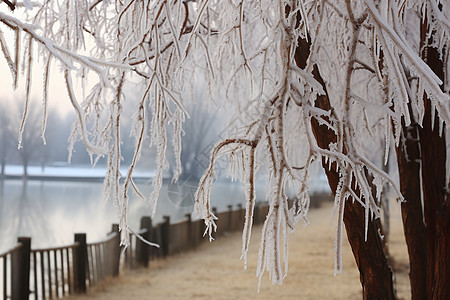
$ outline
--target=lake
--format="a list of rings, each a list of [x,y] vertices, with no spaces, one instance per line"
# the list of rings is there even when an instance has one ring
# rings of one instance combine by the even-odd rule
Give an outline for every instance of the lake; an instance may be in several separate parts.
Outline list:
[[[103,183],[97,180],[82,181],[4,179],[0,181],[0,253],[16,245],[17,236],[27,236],[32,238],[32,248],[53,247],[72,243],[74,233],[87,233],[88,243],[103,239],[110,230],[113,223],[118,223],[118,216],[112,203],[103,203]],[[170,216],[172,223],[184,220],[186,214],[192,213],[193,207],[193,194],[195,190],[195,186],[187,181],[182,181],[176,185],[168,183],[164,184],[161,191],[153,223],[161,222],[165,215]],[[241,184],[225,181],[215,183],[211,197],[212,205],[220,211],[226,210],[228,205],[244,204],[244,196]],[[130,197],[128,213],[128,221],[133,230],[139,229],[140,217],[150,215],[150,206],[130,191]],[[151,191],[151,183],[145,182],[137,185],[145,195],[149,195]]]
[[[52,247],[65,245],[73,243],[74,233],[87,233],[88,242],[94,242],[104,239],[110,230],[113,223],[118,223],[118,216],[112,203],[103,203],[103,186],[102,179],[105,173],[101,168],[79,167],[47,167],[43,169],[34,165],[28,168],[28,173],[33,179],[22,179],[22,168],[18,166],[7,166],[6,173],[11,179],[0,180],[0,253],[14,246],[19,236],[32,237],[32,248]],[[180,176],[178,183],[174,184],[166,179],[161,190],[155,215],[153,219],[153,225],[162,222],[164,216],[170,216],[172,224],[186,219],[185,215],[192,213],[194,195],[199,179],[193,176]],[[228,209],[227,205],[233,205],[235,210],[238,204],[245,206],[244,192],[241,183],[228,180],[218,180],[213,185],[211,199],[212,205],[220,212]],[[149,205],[130,191],[130,196],[128,212],[128,221],[131,229],[138,232],[141,216],[150,216],[151,212]],[[322,171],[311,178],[311,193],[330,193],[326,178]],[[152,190],[150,179],[152,172],[136,172],[136,183],[143,194],[149,196]],[[267,182],[262,176],[256,183],[256,195],[258,201],[264,201]],[[122,174],[126,174],[126,170],[121,170]],[[293,189],[291,195],[296,195]]]

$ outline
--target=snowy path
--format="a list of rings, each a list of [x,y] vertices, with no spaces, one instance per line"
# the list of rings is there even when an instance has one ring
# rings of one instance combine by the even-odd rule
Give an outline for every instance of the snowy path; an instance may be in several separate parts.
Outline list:
[[[242,263],[239,259],[241,246],[241,234],[236,232],[210,243],[204,243],[195,251],[173,257],[164,261],[152,262],[150,268],[122,274],[120,278],[107,280],[90,291],[86,297],[72,297],[72,299],[194,299],[299,299],[362,299],[358,273],[348,243],[345,241],[343,260],[344,266],[343,275],[333,276],[334,240],[334,226],[330,226],[331,204],[325,204],[322,209],[311,210],[309,217],[311,224],[305,228],[300,224],[290,238],[289,272],[282,286],[273,286],[267,275],[262,279],[261,292],[257,294],[257,280],[255,276],[261,226],[255,228],[249,253],[248,268],[245,272]],[[407,260],[400,220],[396,209],[391,209],[397,214],[392,219],[392,232],[391,253],[400,265],[404,265]],[[397,290],[400,299],[409,299],[408,269],[397,275]]]

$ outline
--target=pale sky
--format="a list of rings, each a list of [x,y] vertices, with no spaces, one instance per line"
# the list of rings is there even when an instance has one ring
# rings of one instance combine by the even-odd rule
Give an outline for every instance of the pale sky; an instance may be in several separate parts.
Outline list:
[[[59,63],[53,58],[49,86],[49,98],[48,100],[49,108],[53,108],[64,114],[72,111],[72,107],[68,97],[63,75],[59,70]],[[14,101],[19,100],[23,101],[25,96],[26,70],[23,70],[22,61],[20,64],[18,86],[15,92],[12,87],[12,75],[2,52],[0,50],[0,80],[2,88],[0,91],[0,97],[1,101]],[[37,52],[38,45],[34,42],[33,69],[31,95],[31,105],[35,108],[42,105],[43,93],[43,73],[44,67],[42,61]],[[6,40],[10,54],[13,56],[15,47],[13,31],[3,24],[0,28]],[[20,19],[21,13],[21,9],[17,9],[12,14],[6,7],[6,5],[0,5],[0,11],[11,15]],[[80,87],[79,80],[74,76],[73,80],[75,87]],[[22,43],[21,46],[22,47],[20,60],[23,61],[23,47],[27,46]],[[77,93],[81,93],[81,88],[77,88]],[[22,31],[22,40],[25,34]],[[79,102],[83,101],[80,97]]]
[[[63,78],[62,74],[55,65],[57,65],[53,59],[52,70],[49,83],[49,96],[48,100],[49,108],[53,108],[62,113],[67,113],[71,111],[71,106],[70,101],[67,95],[66,87]],[[0,94],[1,101],[23,101],[25,97],[26,72],[20,72],[17,89],[15,92],[12,86],[13,78],[6,61],[2,54],[0,60],[0,80],[2,83],[2,87]],[[43,65],[40,61],[36,61],[37,55],[34,55],[35,60],[33,64],[33,70],[31,82],[31,105],[35,108],[42,105],[43,93]],[[12,42],[10,51],[12,51],[13,44]]]

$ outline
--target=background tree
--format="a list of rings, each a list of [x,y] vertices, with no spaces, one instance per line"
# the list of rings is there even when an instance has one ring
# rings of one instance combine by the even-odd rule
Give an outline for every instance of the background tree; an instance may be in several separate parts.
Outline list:
[[[3,177],[5,174],[5,169],[8,157],[11,153],[14,147],[13,145],[17,146],[16,144],[16,140],[12,132],[15,129],[17,132],[17,128],[12,127],[10,120],[10,116],[8,114],[7,104],[4,100],[0,104],[0,122],[1,126],[0,137],[0,144],[1,166],[1,176]]]
[[[27,117],[29,122],[26,123],[26,129],[23,133],[21,139],[21,143],[15,153],[18,157],[23,167],[23,176],[28,177],[28,167],[34,158],[40,160],[39,164],[45,165],[46,161],[48,158],[48,153],[44,147],[44,142],[42,138],[39,134],[41,127],[42,120],[41,113],[36,109],[32,109]],[[12,128],[16,129],[15,135],[17,136],[17,129],[19,126],[18,122],[20,119],[20,113],[18,113],[21,109],[17,106],[22,104],[21,101],[18,101],[15,108],[16,112],[11,114],[11,109],[10,111],[10,117],[15,126],[9,126]],[[51,141],[52,138],[51,133],[46,132]],[[50,131],[51,127],[49,127]]]
[[[199,179],[208,163],[209,153],[218,135],[218,128],[220,128],[221,121],[218,113],[212,111],[208,112],[200,103],[194,103],[190,109],[190,118],[185,122],[181,139],[181,149],[180,160],[182,173],[189,174],[194,176]]]
[[[51,125],[44,131],[49,140],[47,146],[47,140],[44,140],[40,134],[42,126],[42,110],[33,108],[27,117],[28,121],[26,126],[27,130],[22,134],[20,147],[18,147],[18,131],[22,106],[22,101],[18,99],[12,103],[2,102],[2,124],[3,124],[1,136],[2,140],[2,144],[3,170],[6,163],[23,165],[23,175],[28,177],[28,165],[41,165],[42,169],[49,163],[51,158],[57,150],[54,145],[59,144],[60,138],[59,132],[64,128],[64,123],[53,110],[47,122]],[[64,155],[67,160],[67,151],[65,148]],[[63,140],[67,140],[68,131],[64,137]],[[66,142],[62,144],[67,148]]]
[[[392,276],[384,251],[379,219],[382,190],[388,183],[398,199],[402,201],[411,187],[401,179],[403,195],[393,179],[370,159],[362,145],[381,140],[371,129],[381,127],[385,164],[394,143],[398,150],[401,178],[408,154],[400,141],[410,141],[405,128],[418,123],[419,133],[426,243],[426,296],[430,298],[446,298],[450,293],[444,283],[449,278],[450,264],[442,264],[449,259],[448,167],[445,138],[450,120],[449,95],[444,87],[449,41],[448,0],[399,1],[348,0],[296,1],[273,0],[255,1],[86,1],[53,0],[40,3],[21,21],[21,15],[0,12],[0,21],[15,38],[8,42],[0,32],[3,55],[8,62],[15,86],[21,62],[25,70],[25,107],[20,129],[21,137],[28,116],[34,48],[36,44],[44,63],[44,104],[46,102],[50,63],[56,60],[64,75],[68,97],[77,115],[72,133],[71,146],[79,137],[94,161],[106,155],[108,171],[105,181],[106,198],[116,202],[120,212],[120,225],[125,246],[129,231],[126,218],[129,188],[145,198],[133,182],[133,173],[143,150],[148,133],[156,154],[156,174],[153,180],[153,193],[148,197],[154,211],[166,164],[167,143],[172,143],[175,155],[174,180],[182,173],[180,161],[182,126],[189,113],[185,106],[185,94],[192,90],[197,73],[206,79],[205,90],[213,102],[233,107],[238,114],[244,112],[243,126],[218,142],[211,151],[209,165],[201,178],[196,194],[195,213],[204,218],[208,235],[215,229],[215,218],[210,205],[210,194],[218,158],[228,156],[230,175],[243,181],[247,203],[243,237],[242,256],[245,262],[251,233],[255,195],[255,175],[259,166],[264,164],[269,171],[268,198],[270,208],[263,227],[257,275],[261,277],[267,268],[274,283],[280,283],[287,271],[288,247],[288,235],[298,221],[307,217],[310,168],[313,161],[321,159],[334,194],[337,214],[335,273],[342,272],[341,247],[344,226],[360,271],[364,298],[395,298]],[[135,148],[124,183],[120,184],[121,174],[123,109],[128,97],[126,85],[138,82],[141,90],[136,92],[134,123]],[[405,231],[408,236],[421,221],[417,205],[406,212]],[[288,205],[286,190],[292,184],[298,185],[298,195],[292,206]],[[87,96],[80,102],[81,93],[72,82],[73,75],[81,77]],[[424,25],[410,21],[417,14]],[[4,2],[13,10],[19,3]],[[415,37],[422,43],[418,46],[413,43]],[[29,0],[22,3],[31,9]],[[168,128],[174,132],[169,140]]]

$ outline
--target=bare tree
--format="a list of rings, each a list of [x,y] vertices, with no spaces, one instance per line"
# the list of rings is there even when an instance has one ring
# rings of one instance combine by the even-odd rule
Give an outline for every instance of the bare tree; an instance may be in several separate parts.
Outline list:
[[[10,117],[8,114],[7,104],[3,100],[0,104],[0,124],[1,128],[0,135],[0,145],[1,167],[1,176],[3,177],[5,174],[5,169],[8,157],[10,156],[12,151],[16,145],[15,139],[12,133],[13,130],[17,130],[16,127],[12,127]]]
[[[260,278],[267,268],[274,283],[281,283],[287,271],[288,235],[298,221],[307,217],[310,168],[313,161],[321,159],[334,194],[337,212],[335,273],[342,272],[341,249],[344,226],[360,271],[364,298],[395,299],[392,277],[379,233],[380,204],[383,187],[389,184],[400,202],[412,187],[401,178],[401,187],[365,154],[363,144],[382,138],[386,164],[393,143],[397,149],[401,177],[409,158],[402,142],[410,140],[406,128],[418,124],[422,167],[422,188],[426,226],[427,259],[426,280],[426,297],[444,298],[450,295],[446,282],[450,277],[450,264],[441,263],[448,260],[449,236],[448,166],[445,137],[450,119],[449,95],[443,84],[446,78],[450,29],[448,19],[449,3],[445,0],[396,1],[350,0],[293,1],[275,0],[253,1],[149,1],[84,1],[55,0],[36,3],[34,9],[29,1],[22,2],[29,10],[26,16],[0,12],[0,23],[16,37],[9,42],[0,31],[3,55],[8,62],[15,86],[21,64],[25,70],[25,109],[20,127],[19,144],[28,114],[34,49],[36,45],[44,63],[44,108],[46,101],[50,64],[53,60],[61,67],[70,101],[78,117],[73,127],[71,145],[80,138],[94,161],[107,155],[108,171],[105,181],[105,197],[114,201],[119,208],[123,243],[128,244],[127,206],[129,189],[133,189],[156,208],[156,201],[162,182],[168,142],[175,148],[174,181],[182,173],[182,164],[180,159],[182,126],[189,113],[185,106],[185,94],[192,90],[198,73],[206,80],[205,89],[211,100],[232,107],[243,115],[245,126],[219,141],[211,150],[209,164],[201,179],[196,193],[195,212],[205,220],[207,234],[211,237],[216,225],[210,202],[211,187],[215,179],[215,166],[220,157],[228,157],[230,175],[244,182],[247,205],[243,236],[242,255],[245,263],[251,232],[255,199],[255,175],[259,165],[265,164],[269,170],[268,197],[270,208],[263,228],[257,273]],[[130,83],[141,85],[140,97],[135,98],[135,149],[124,183],[120,184],[122,108],[127,98],[126,86]],[[153,180],[153,193],[147,197],[139,191],[133,181],[133,172],[139,160],[148,132],[156,153],[156,175]],[[421,224],[420,213],[404,211],[406,237],[413,224]],[[298,196],[293,206],[288,206],[286,187],[292,183],[298,186]],[[72,78],[78,74],[88,91],[82,102]],[[411,22],[411,15],[418,15],[423,24]],[[168,128],[173,130],[169,141]]]
[[[42,122],[42,112],[38,109],[32,109],[27,117],[26,129],[21,136],[21,142],[18,146],[18,130],[20,119],[20,112],[22,109],[22,103],[18,98],[17,101],[7,104],[9,106],[5,108],[5,122],[5,126],[2,134],[4,134],[7,140],[7,146],[9,157],[9,162],[15,161],[23,166],[23,176],[28,177],[28,167],[32,162],[36,165],[40,164],[43,168],[50,158],[52,147],[46,147],[47,142],[41,134]],[[50,143],[57,143],[61,141],[53,140],[57,129],[56,126],[61,123],[56,114],[52,113],[50,125],[45,131],[46,136],[50,138]]]
[[[30,129],[26,134],[23,139],[28,148],[18,151],[17,142],[17,133],[18,123],[20,119],[20,114],[18,114],[18,107],[22,104],[20,101],[11,103],[3,102],[0,115],[2,128],[0,137],[1,139],[2,175],[5,175],[5,167],[7,162],[15,162],[23,165],[23,172],[24,176],[27,176],[27,168],[34,155],[39,151],[42,141],[33,129],[37,128],[30,128],[37,125],[40,126],[39,120],[41,115],[38,110],[33,111],[29,128]]]

